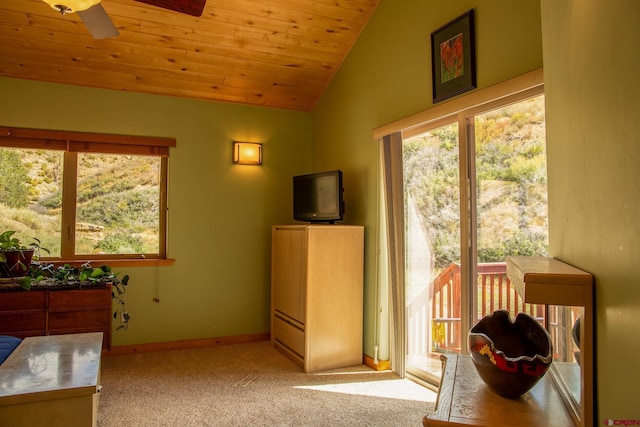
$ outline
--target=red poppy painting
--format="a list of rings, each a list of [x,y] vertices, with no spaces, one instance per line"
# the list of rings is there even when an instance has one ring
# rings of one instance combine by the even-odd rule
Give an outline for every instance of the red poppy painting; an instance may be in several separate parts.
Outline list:
[[[432,55],[432,62],[433,98],[435,103],[472,89],[476,87],[475,76],[475,53],[473,11],[472,9],[454,20],[432,33],[431,37]]]
[[[441,65],[441,82],[443,83],[463,75],[464,73],[464,65],[463,34],[459,34],[454,37],[444,42],[440,45]]]

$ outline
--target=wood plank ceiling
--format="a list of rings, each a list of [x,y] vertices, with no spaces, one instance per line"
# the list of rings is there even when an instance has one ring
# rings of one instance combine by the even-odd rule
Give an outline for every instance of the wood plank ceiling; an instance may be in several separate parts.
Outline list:
[[[121,34],[117,38],[94,40],[76,14],[60,15],[42,0],[0,0],[0,76],[12,77],[134,92],[166,95],[306,111],[311,111],[336,72],[380,0],[207,0],[202,17],[193,17],[131,0],[103,0],[102,5]]]

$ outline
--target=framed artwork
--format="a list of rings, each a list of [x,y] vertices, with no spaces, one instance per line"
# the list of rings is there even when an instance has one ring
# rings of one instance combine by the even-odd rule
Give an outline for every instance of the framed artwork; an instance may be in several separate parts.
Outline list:
[[[431,34],[433,102],[436,103],[472,89],[476,88],[475,38],[474,23],[474,11],[472,9],[435,31]]]

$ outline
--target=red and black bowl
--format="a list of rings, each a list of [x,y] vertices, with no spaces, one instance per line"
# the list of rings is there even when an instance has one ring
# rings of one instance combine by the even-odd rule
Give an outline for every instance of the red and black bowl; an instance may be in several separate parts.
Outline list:
[[[548,333],[537,320],[524,313],[519,313],[513,323],[508,312],[503,310],[498,310],[480,320],[471,330],[468,336],[469,349],[473,363],[482,380],[498,395],[508,398],[516,398],[529,391],[544,375],[551,364],[553,355],[551,339]]]

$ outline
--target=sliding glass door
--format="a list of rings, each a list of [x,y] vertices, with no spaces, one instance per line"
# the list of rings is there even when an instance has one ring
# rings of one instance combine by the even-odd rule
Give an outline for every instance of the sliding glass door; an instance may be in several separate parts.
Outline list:
[[[404,188],[405,311],[406,339],[405,370],[407,374],[432,382],[438,382],[441,369],[440,355],[447,352],[466,353],[466,337],[468,329],[480,318],[498,309],[507,309],[514,315],[522,310],[542,320],[544,314],[541,309],[523,304],[511,286],[506,275],[505,257],[511,255],[547,255],[547,214],[546,161],[543,94],[498,101],[402,132],[402,172]]]
[[[438,358],[439,354],[450,351],[461,351],[456,337],[460,336],[460,287],[455,287],[461,261],[460,240],[460,187],[458,123],[452,122],[424,131],[418,130],[412,133],[405,133],[403,137],[403,166],[405,209],[405,289],[406,303],[407,351],[405,366],[408,373],[427,379],[439,378],[441,363]]]
[[[509,256],[548,255],[547,191],[544,95],[539,96],[495,108],[467,118],[470,145],[473,161],[472,168],[473,174],[471,194],[476,195],[472,201],[475,230],[473,234],[476,283],[469,290],[473,298],[472,323],[498,309],[507,309],[513,316],[520,312],[525,312],[542,321],[545,315],[542,307],[525,304],[507,280],[505,258]]]

